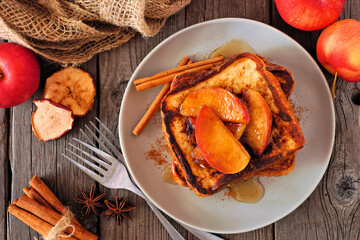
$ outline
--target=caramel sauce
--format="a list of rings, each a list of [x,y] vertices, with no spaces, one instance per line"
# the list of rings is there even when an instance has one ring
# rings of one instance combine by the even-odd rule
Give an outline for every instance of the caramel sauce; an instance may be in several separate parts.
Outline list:
[[[255,50],[251,48],[251,46],[245,41],[241,39],[235,38],[231,38],[229,41],[225,42],[225,43],[210,54],[209,58],[213,58],[221,56],[224,56],[225,58],[229,58],[237,54],[245,52],[249,52],[255,54],[256,54]]]
[[[178,184],[175,181],[172,177],[171,166],[171,164],[168,164],[164,169],[161,176],[162,181],[167,183],[174,184]]]
[[[237,181],[233,183],[228,186],[230,190],[232,193],[232,197],[236,200],[241,202],[250,203],[256,203],[261,200],[264,195],[264,188],[258,177],[253,177],[255,178],[244,179]]]

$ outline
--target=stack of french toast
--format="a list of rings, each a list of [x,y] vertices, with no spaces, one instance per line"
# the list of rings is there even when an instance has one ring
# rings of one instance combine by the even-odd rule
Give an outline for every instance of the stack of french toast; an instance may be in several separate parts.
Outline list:
[[[190,187],[198,196],[209,196],[216,193],[236,180],[263,176],[272,177],[285,175],[293,170],[295,162],[295,153],[304,146],[305,141],[299,124],[288,99],[294,90],[294,81],[290,72],[285,68],[275,64],[268,63],[265,58],[249,53],[243,53],[234,56],[209,70],[182,74],[176,76],[171,85],[170,90],[163,100],[161,106],[162,124],[164,136],[172,154],[172,177],[180,185]]]

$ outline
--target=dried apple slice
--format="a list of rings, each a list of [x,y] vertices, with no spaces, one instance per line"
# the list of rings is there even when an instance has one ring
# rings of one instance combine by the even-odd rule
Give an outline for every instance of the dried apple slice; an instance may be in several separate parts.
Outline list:
[[[69,67],[60,70],[51,75],[46,81],[43,97],[45,99],[49,99],[64,106],[68,108],[72,111],[74,115],[79,117],[83,116],[92,109],[96,92],[94,81],[90,74],[86,72],[79,68]]]
[[[44,141],[44,142],[58,138],[64,134],[72,128],[74,120],[73,114],[71,110],[65,107],[50,100],[44,99],[46,100],[34,100],[33,102],[37,107],[37,108],[32,115],[31,120],[32,128],[34,133],[40,141]]]

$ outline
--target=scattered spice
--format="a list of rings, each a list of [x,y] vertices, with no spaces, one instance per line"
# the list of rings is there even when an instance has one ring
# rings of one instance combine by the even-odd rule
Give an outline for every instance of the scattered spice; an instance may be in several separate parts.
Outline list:
[[[109,208],[102,214],[107,215],[109,215],[109,219],[110,218],[115,216],[119,226],[121,223],[121,221],[122,217],[132,220],[132,218],[126,213],[128,212],[136,208],[137,207],[131,206],[129,206],[125,207],[126,203],[126,198],[123,198],[119,203],[118,198],[116,195],[116,200],[115,204],[112,203],[107,200],[104,201],[106,205]]]
[[[224,192],[223,198],[220,200],[226,200],[226,199],[228,200],[235,197],[234,196],[234,195],[230,188],[226,188]]]
[[[84,207],[82,208],[86,208],[86,216],[90,213],[91,209],[96,215],[99,215],[97,208],[104,207],[104,205],[98,202],[99,200],[103,198],[106,194],[104,193],[100,195],[95,197],[94,194],[95,190],[95,186],[92,186],[89,196],[87,196],[82,190],[81,193],[84,199],[75,199],[75,201],[79,203],[84,204]]]
[[[293,100],[290,100],[291,107],[295,115],[298,120],[300,125],[301,125],[305,124],[302,122],[306,120],[304,113],[308,111],[308,108],[305,107],[298,104]]]
[[[166,144],[165,140],[163,136],[160,137],[156,139],[155,143],[152,144],[150,149],[144,154],[146,154],[145,157],[146,160],[152,160],[155,164],[157,166],[163,166],[167,164],[168,162],[168,158],[169,150]]]

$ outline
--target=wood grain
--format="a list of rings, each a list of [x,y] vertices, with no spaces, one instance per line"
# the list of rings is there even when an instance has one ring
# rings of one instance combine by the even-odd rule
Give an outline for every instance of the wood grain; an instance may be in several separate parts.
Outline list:
[[[273,26],[289,35],[302,45],[316,60],[316,41],[322,30],[309,32],[298,30],[285,23],[278,14],[274,1],[268,0],[193,0],[190,5],[168,19],[165,25],[158,34],[153,37],[145,39],[138,34],[128,42],[114,49],[102,53],[80,67],[89,72],[94,78],[97,88],[97,94],[93,111],[84,117],[76,119],[73,129],[58,140],[45,143],[38,141],[31,131],[30,117],[35,108],[31,100],[40,98],[46,78],[61,67],[41,59],[41,80],[40,87],[33,97],[22,105],[6,110],[0,108],[0,182],[0,239],[31,239],[35,236],[39,237],[36,233],[11,215],[7,216],[6,209],[9,203],[21,195],[22,188],[28,185],[28,180],[37,173],[48,185],[65,205],[69,205],[76,215],[78,220],[89,230],[100,235],[100,239],[170,239],[165,229],[144,201],[130,192],[122,190],[109,190],[96,183],[60,155],[67,144],[72,141],[72,137],[80,137],[80,129],[97,116],[116,134],[120,106],[126,86],[132,74],[145,56],[162,41],[174,33],[188,26],[208,20],[226,17],[236,17],[256,20]],[[360,105],[353,102],[354,95],[360,93],[360,84],[338,81],[334,105],[336,109],[336,136],[334,148],[328,169],[323,179],[308,199],[297,209],[287,216],[273,224],[258,230],[242,234],[220,235],[227,239],[351,239],[360,239],[360,200],[359,195],[360,173]],[[115,200],[115,196],[128,198],[128,203],[138,207],[129,214],[135,221],[124,220],[119,227],[113,219],[91,215],[86,218],[80,204],[75,203],[74,198],[80,197],[80,191],[89,192],[92,185],[96,185],[98,192],[107,192],[106,199]],[[352,18],[360,21],[360,2],[356,0],[347,0],[340,19]],[[189,233],[174,221],[170,220],[186,239],[197,239]],[[330,86],[333,77],[322,68]]]
[[[0,235],[0,239],[6,240],[7,236],[6,237],[7,229],[7,210],[9,178],[9,165],[8,152],[9,120],[9,109],[0,109],[0,175],[1,173],[0,180]]]
[[[168,19],[166,25],[155,38],[148,39],[144,39],[139,36],[137,36],[115,50],[110,51],[100,54],[99,68],[100,70],[100,105],[99,118],[117,135],[118,116],[123,94],[130,78],[134,70],[141,61],[158,43],[177,31],[184,27],[184,12],[180,12]],[[127,191],[119,190],[111,190],[101,187],[102,191],[106,192],[110,200],[114,200],[116,196],[128,198],[128,202],[137,208],[131,212],[135,222],[125,221],[118,227],[114,221],[109,221],[105,218],[101,218],[100,227],[101,231],[100,235],[101,239],[116,239],[120,238],[141,239],[171,239],[157,218],[152,212],[144,200]],[[186,235],[186,231],[176,226],[181,232],[181,234]],[[149,226],[148,222],[151,222],[151,226]]]
[[[359,192],[359,176],[360,168],[358,159],[360,155],[360,144],[359,140],[360,132],[360,107],[353,103],[351,99],[351,93],[353,89],[359,88],[359,84],[349,83],[342,81],[338,81],[337,88],[337,97],[334,101],[336,116],[336,135],[334,148],[328,169],[320,183],[309,198],[297,209],[288,216],[275,223],[275,239],[360,239],[360,214],[359,207],[360,203]],[[297,41],[317,60],[316,55],[316,41],[322,30],[310,32],[299,31],[284,23],[274,5],[272,22],[275,27],[289,34]],[[360,5],[355,1],[347,1],[343,12],[340,19],[352,18],[360,21]],[[328,81],[330,87],[332,83],[333,77],[322,68]]]

